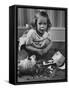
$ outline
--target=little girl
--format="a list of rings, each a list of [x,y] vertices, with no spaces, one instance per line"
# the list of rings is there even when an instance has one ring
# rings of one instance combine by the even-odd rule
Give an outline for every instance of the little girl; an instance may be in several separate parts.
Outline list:
[[[19,38],[19,51],[21,48],[21,46],[25,47],[23,48],[27,50],[30,55],[30,50],[32,54],[34,52],[35,52],[42,56],[43,54],[47,53],[47,51],[51,48],[52,44],[52,42],[50,38],[50,36],[48,32],[50,29],[51,25],[48,15],[45,11],[39,11],[41,12],[37,13],[32,23],[32,29],[31,29],[25,34],[23,34],[23,36]]]

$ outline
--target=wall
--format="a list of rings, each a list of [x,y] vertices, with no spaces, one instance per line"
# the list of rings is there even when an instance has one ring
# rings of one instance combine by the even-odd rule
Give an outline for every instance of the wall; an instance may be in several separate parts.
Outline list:
[[[65,12],[61,10],[47,10],[45,9],[49,16],[50,20],[52,24],[52,27],[50,31],[51,37],[52,40],[55,41],[59,41],[59,42],[61,41],[65,41]],[[23,8],[19,8],[18,11],[18,32],[20,37],[22,35],[20,35],[23,31],[21,30],[25,30],[23,29],[26,24],[29,24],[32,20],[34,16],[40,9],[33,9]],[[19,30],[20,30],[20,31],[19,32]]]

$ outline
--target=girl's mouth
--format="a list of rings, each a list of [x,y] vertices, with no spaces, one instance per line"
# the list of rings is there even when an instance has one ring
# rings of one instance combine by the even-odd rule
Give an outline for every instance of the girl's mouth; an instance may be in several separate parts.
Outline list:
[[[40,27],[41,30],[45,30],[45,28],[44,27]]]
[[[40,31],[43,32],[45,31],[44,28],[41,28]]]

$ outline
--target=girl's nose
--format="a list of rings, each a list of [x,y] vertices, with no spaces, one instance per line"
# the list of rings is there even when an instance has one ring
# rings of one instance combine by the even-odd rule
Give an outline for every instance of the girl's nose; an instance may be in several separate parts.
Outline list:
[[[42,27],[45,25],[41,24],[41,28]]]
[[[44,28],[44,25],[43,24],[40,26]]]

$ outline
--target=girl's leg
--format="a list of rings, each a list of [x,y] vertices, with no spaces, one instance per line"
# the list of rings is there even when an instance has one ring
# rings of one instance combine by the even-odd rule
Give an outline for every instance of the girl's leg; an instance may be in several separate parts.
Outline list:
[[[47,61],[51,59],[55,52],[55,49],[52,48],[47,51],[49,52],[44,53],[42,56],[43,59]]]

